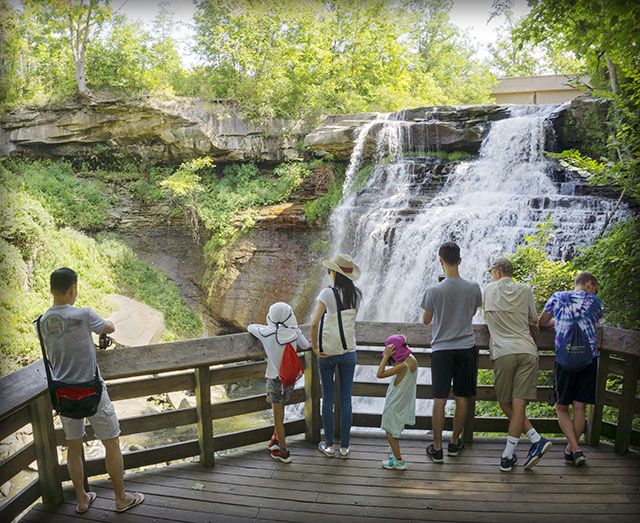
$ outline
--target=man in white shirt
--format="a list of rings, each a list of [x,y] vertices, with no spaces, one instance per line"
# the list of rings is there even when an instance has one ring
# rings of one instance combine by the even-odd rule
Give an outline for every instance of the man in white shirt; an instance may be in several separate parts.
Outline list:
[[[513,280],[513,266],[510,260],[498,257],[489,268],[493,281],[486,287],[483,299],[483,307],[491,338],[489,344],[494,367],[496,396],[501,408],[510,420],[507,442],[501,458],[500,471],[509,472],[517,462],[515,450],[523,429],[532,443],[524,469],[531,469],[552,445],[550,441],[540,436],[526,416],[526,406],[528,401],[537,400],[538,350],[530,332],[538,333],[537,316],[533,294],[530,288]]]

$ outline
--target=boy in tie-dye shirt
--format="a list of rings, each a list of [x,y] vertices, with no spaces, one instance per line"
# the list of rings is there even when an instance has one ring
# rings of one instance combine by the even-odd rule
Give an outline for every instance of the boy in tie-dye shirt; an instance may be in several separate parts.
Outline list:
[[[559,424],[568,441],[564,454],[565,460],[579,466],[586,461],[578,443],[579,438],[585,427],[586,405],[595,403],[598,353],[596,328],[598,320],[602,317],[602,309],[601,300],[597,295],[599,284],[594,275],[583,271],[576,278],[574,291],[560,292],[554,293],[549,299],[539,319],[540,327],[555,327],[555,347],[557,351],[566,345],[570,328],[575,320],[589,339],[593,356],[592,364],[582,371],[569,371],[556,364],[554,374],[556,407]],[[573,405],[573,418],[572,420],[568,408]]]

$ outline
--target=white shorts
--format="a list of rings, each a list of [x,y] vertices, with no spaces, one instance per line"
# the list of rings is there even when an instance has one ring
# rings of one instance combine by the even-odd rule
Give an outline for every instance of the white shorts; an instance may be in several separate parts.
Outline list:
[[[101,399],[96,414],[88,418],[96,437],[100,440],[110,440],[120,435],[120,428],[118,419],[116,415],[114,406],[109,397],[106,387],[103,382],[103,389]],[[85,419],[76,419],[60,416],[65,436],[67,440],[72,440],[81,438],[85,436]]]

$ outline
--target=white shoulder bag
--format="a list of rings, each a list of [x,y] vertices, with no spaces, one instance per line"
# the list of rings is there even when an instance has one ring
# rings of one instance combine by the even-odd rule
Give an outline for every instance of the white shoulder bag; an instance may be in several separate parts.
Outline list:
[[[320,321],[319,338],[319,352],[330,356],[339,355],[354,348],[354,342],[356,309],[348,309],[344,310],[337,289],[332,287],[337,306],[337,313],[324,313]]]

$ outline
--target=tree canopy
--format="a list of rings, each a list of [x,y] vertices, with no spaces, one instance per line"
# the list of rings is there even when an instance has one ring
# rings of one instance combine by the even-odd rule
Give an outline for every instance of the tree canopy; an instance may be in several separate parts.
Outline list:
[[[25,102],[44,102],[67,97],[76,93],[109,92],[130,94],[163,93],[201,96],[234,100],[250,115],[300,117],[322,113],[373,110],[392,110],[413,105],[487,102],[494,80],[487,63],[476,58],[476,47],[448,17],[453,0],[364,1],[286,0],[267,2],[256,0],[197,0],[194,19],[195,37],[192,46],[199,64],[188,69],[179,55],[170,2],[162,3],[152,27],[147,28],[112,9],[109,0],[24,0],[20,9],[2,0],[0,51],[0,73],[4,82],[0,100],[6,108]]]

